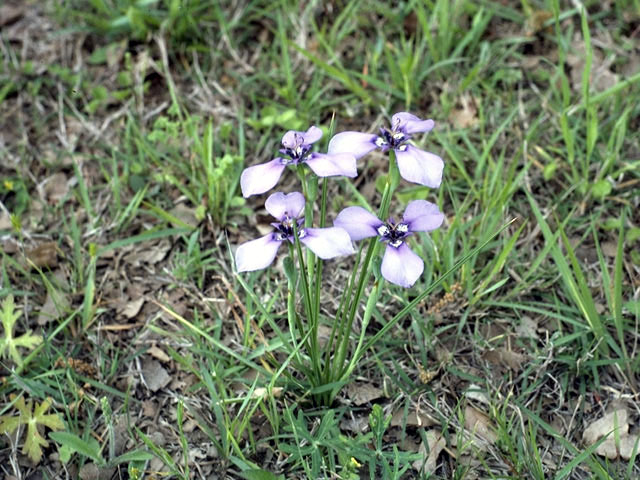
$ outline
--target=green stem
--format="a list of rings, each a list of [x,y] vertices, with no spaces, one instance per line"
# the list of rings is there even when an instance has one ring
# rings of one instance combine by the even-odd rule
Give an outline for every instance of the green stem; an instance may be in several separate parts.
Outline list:
[[[317,318],[312,308],[312,301],[310,289],[309,290],[308,272],[305,266],[303,254],[300,243],[297,224],[294,220],[293,225],[295,250],[297,251],[301,275],[303,299],[305,306],[307,321],[309,322],[311,330],[317,329]],[[312,335],[310,339],[311,345],[308,353],[312,361],[314,370],[317,378],[319,378],[320,369],[319,364],[317,342],[317,336]]]
[[[345,329],[340,331],[341,335],[339,349],[334,364],[337,368],[339,373],[335,379],[342,377],[344,370],[344,363],[347,353],[350,335],[354,319],[366,284],[371,274],[371,261],[379,243],[377,237],[371,239],[364,262],[360,270],[361,273],[359,278],[355,296],[350,306],[348,318]],[[395,156],[395,152],[391,151],[390,158],[390,169],[382,196],[381,204],[378,215],[380,219],[385,219],[388,215],[392,195],[399,182],[399,178]]]

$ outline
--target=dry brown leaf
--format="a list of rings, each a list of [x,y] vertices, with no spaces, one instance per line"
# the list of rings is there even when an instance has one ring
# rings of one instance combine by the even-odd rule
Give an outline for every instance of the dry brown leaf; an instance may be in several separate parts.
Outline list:
[[[468,405],[465,408],[465,428],[489,443],[492,444],[497,440],[497,435],[490,419],[486,414]]]
[[[263,398],[267,397],[270,393],[273,398],[278,398],[282,395],[283,387],[271,387],[273,388],[258,387],[253,390],[251,397],[253,399]]]
[[[195,208],[191,208],[181,203],[170,210],[170,214],[175,217],[183,223],[172,222],[172,226],[178,228],[183,227],[185,223],[188,227],[195,228],[198,226],[199,222],[195,214]]]
[[[439,424],[433,419],[425,414],[412,410],[407,415],[406,422],[406,426],[417,427],[428,427]],[[402,409],[393,414],[390,425],[393,427],[402,427],[404,420],[404,410]]]
[[[528,356],[509,350],[502,348],[487,351],[483,354],[483,358],[492,364],[501,367],[505,366],[515,371],[519,370],[524,362],[528,360]]]
[[[16,21],[23,16],[27,6],[25,1],[16,5],[9,4],[11,3],[0,5],[0,26],[4,26],[12,23]]]
[[[1,211],[0,212],[0,230],[11,230],[13,227],[9,213],[8,213],[3,210]]]
[[[490,404],[489,400],[485,391],[483,388],[475,384],[470,384],[465,393],[465,395],[468,399],[473,400],[486,405]]]
[[[383,394],[383,390],[368,383],[352,383],[347,386],[346,391],[346,395],[354,405],[359,406],[381,397]]]
[[[44,196],[47,202],[52,205],[55,205],[65,198],[69,191],[69,185],[67,177],[64,173],[58,172],[45,180],[45,182],[43,189]]]
[[[606,241],[601,244],[602,251],[604,255],[608,257],[615,258],[617,255],[617,243],[615,242]]]
[[[151,418],[155,418],[155,417],[158,412],[159,408],[157,403],[152,399],[148,399],[150,400],[145,400],[141,402],[142,408],[142,412],[143,416]]]
[[[619,82],[619,75],[611,71],[610,68],[613,62],[613,58],[606,59],[598,48],[593,48],[592,61],[589,83],[592,90],[599,92],[605,91]],[[582,80],[586,57],[586,52],[584,42],[580,37],[576,37],[571,46],[571,54],[567,55],[567,62],[571,67],[571,80],[572,88],[576,91],[582,90]]]
[[[617,443],[614,435],[612,434],[603,442],[599,445],[595,451],[596,454],[603,456],[609,459],[614,460],[619,457],[625,460],[629,460],[631,457],[638,443],[638,451],[640,451],[640,437],[637,435],[623,435],[619,437],[619,442]]]
[[[640,441],[638,434],[629,434],[629,416],[626,408],[619,408],[606,414],[601,418],[595,421],[588,426],[583,433],[583,442],[588,446],[592,445],[606,435],[609,436],[596,448],[596,454],[600,455],[612,460],[620,457],[625,460],[629,460]]]
[[[553,18],[553,13],[543,10],[535,10],[531,12],[531,15],[527,18],[526,27],[526,36],[532,36],[545,28],[544,25],[549,19]]]
[[[125,261],[137,267],[144,263],[151,265],[154,265],[163,260],[167,254],[171,247],[171,243],[167,240],[163,240],[153,245],[148,244],[143,247],[134,251],[124,256]]]
[[[463,95],[460,100],[460,107],[452,109],[449,116],[449,121],[457,128],[461,129],[474,127],[478,123],[477,110],[473,98],[467,95]]]
[[[127,319],[131,319],[138,315],[145,301],[143,297],[136,298],[138,299],[128,301],[120,310],[119,308],[121,314],[125,316]]]
[[[57,246],[56,242],[46,242],[26,252],[27,259],[39,268],[54,268],[58,265],[57,250]]]
[[[357,417],[347,417],[342,419],[340,423],[340,429],[358,433],[365,433],[369,428],[369,420],[367,416],[359,416]]]
[[[628,418],[628,413],[625,408],[621,408],[606,414],[601,418],[590,424],[583,432],[583,442],[587,445],[593,445],[597,440],[613,431],[614,429],[618,428],[618,435],[622,436],[623,435],[628,434],[629,429]]]
[[[437,466],[437,460],[439,455],[446,445],[446,441],[442,433],[436,430],[430,430],[425,432],[428,445],[426,447],[424,443],[420,444],[419,453],[425,457],[425,458],[414,461],[412,465],[414,469],[430,474],[434,473]]]
[[[538,326],[538,322],[534,320],[528,316],[524,316],[520,319],[520,323],[516,326],[515,331],[516,335],[521,338],[531,338],[536,340],[539,339],[539,335],[537,333]]]
[[[44,304],[40,310],[37,319],[38,325],[44,325],[63,316],[70,306],[70,301],[66,293],[53,287],[48,290],[46,299]]]
[[[166,370],[162,367],[160,363],[154,360],[148,360],[144,362],[142,372],[145,383],[152,392],[156,392],[170,383],[171,377]]]
[[[333,328],[327,325],[321,324],[318,327],[318,344],[320,348],[324,348],[329,340],[331,333],[332,329]]]
[[[158,360],[165,363],[170,361],[170,357],[161,349],[155,345],[153,345],[145,352],[147,353]]]

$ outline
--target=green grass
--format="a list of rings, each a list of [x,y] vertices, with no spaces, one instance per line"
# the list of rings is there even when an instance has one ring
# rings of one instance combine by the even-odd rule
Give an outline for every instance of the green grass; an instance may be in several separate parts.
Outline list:
[[[633,433],[639,420],[633,408],[638,376],[637,323],[640,319],[635,280],[640,263],[637,204],[640,181],[640,75],[630,67],[637,58],[638,1],[584,2],[586,13],[571,2],[555,0],[522,2],[411,0],[394,4],[348,0],[313,4],[288,1],[217,2],[212,0],[98,1],[53,0],[33,9],[30,46],[12,36],[11,23],[0,34],[0,205],[1,233],[0,298],[14,297],[20,316],[14,337],[30,329],[43,336],[42,343],[21,350],[23,365],[3,357],[0,375],[0,415],[15,414],[13,393],[38,404],[48,399],[65,424],[64,432],[42,431],[51,444],[38,466],[20,463],[23,440],[0,439],[0,463],[18,478],[40,468],[51,478],[61,478],[62,465],[77,472],[93,462],[102,469],[119,468],[123,478],[151,478],[158,470],[174,478],[314,478],[395,478],[632,479],[640,475],[636,458],[607,460],[582,441],[582,431],[617,401],[628,406]],[[435,201],[448,217],[442,229],[417,238],[411,247],[425,259],[425,273],[411,291],[388,286],[364,294],[376,304],[369,319],[357,314],[351,343],[362,339],[362,356],[349,381],[377,388],[374,398],[359,403],[346,387],[331,407],[319,407],[299,371],[304,365],[303,340],[287,336],[287,277],[279,268],[240,277],[232,270],[232,247],[257,236],[267,222],[262,198],[242,199],[237,185],[242,168],[274,158],[284,131],[318,125],[326,129],[374,131],[394,112],[406,110],[436,120],[436,129],[417,143],[445,158],[444,184],[436,191],[401,183],[390,208],[397,215],[412,198]],[[343,206],[359,204],[378,209],[386,166],[372,155],[359,162],[359,183],[329,179],[329,224]],[[325,264],[320,324],[330,329],[352,262],[348,260]],[[413,468],[419,446],[433,429],[443,433],[447,445],[431,474]],[[34,266],[32,249],[48,240],[56,244],[56,256]],[[169,382],[154,390],[148,362],[155,360],[169,375]],[[470,406],[483,413],[491,440],[471,421]],[[48,295],[62,301],[37,324]],[[278,188],[295,189],[294,175],[287,173]],[[469,260],[445,279],[443,275],[467,256]],[[435,286],[424,302],[415,299]]]

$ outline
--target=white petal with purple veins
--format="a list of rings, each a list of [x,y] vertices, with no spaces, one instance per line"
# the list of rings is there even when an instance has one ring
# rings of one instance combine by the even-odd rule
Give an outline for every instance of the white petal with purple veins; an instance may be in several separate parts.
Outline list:
[[[334,222],[334,226],[342,228],[347,231],[352,240],[357,241],[369,237],[375,237],[378,233],[377,228],[384,224],[382,221],[362,207],[354,206],[346,208],[339,213]]]
[[[299,240],[304,244],[317,256],[323,259],[328,259],[343,255],[347,255],[355,253],[351,240],[347,232],[341,228],[332,227],[326,228],[308,228],[304,229],[305,235]]]
[[[277,158],[269,162],[246,168],[242,173],[240,181],[242,193],[245,198],[252,195],[261,194],[273,188],[277,183],[282,173],[286,166],[283,162],[281,158]]]
[[[318,153],[313,153],[307,158],[305,162],[313,171],[316,175],[320,177],[338,176],[357,177],[356,157],[351,154],[334,154],[334,155]]]
[[[237,248],[235,256],[236,260],[236,264],[238,272],[242,272],[260,270],[269,266],[273,261],[280,246],[281,242],[274,239],[274,233],[269,234],[257,239],[242,244]]]
[[[387,245],[383,258],[381,268],[381,273],[386,280],[397,285],[407,288],[411,287],[421,275],[424,269],[423,260],[417,255],[403,242],[398,248]]]
[[[403,223],[407,224],[410,231],[417,232],[427,232],[439,228],[444,219],[443,213],[439,210],[438,206],[430,202],[423,200],[414,200],[409,203],[406,208],[403,217]]]
[[[276,192],[268,197],[265,203],[265,208],[272,216],[281,221],[286,217],[293,218],[299,218],[303,213],[305,202],[304,196],[298,192],[294,192],[287,194],[280,192]]]
[[[433,129],[435,123],[432,119],[423,120],[416,116],[407,112],[398,112],[392,116],[392,126],[394,127],[398,124],[398,130],[408,134],[428,132]]]
[[[439,187],[441,182],[444,165],[443,160],[438,156],[432,153],[424,151],[408,144],[399,147],[395,149],[399,171],[401,176],[407,181],[427,186],[433,188]]]
[[[352,154],[358,159],[377,148],[376,141],[378,137],[377,135],[358,132],[347,131],[339,133],[332,138],[329,143],[328,150],[328,154],[348,153]]]
[[[316,142],[321,138],[323,134],[321,129],[315,126],[311,126],[306,132],[289,130],[285,133],[282,139],[282,145],[286,148],[294,148],[297,144],[297,140],[302,145],[310,145]]]

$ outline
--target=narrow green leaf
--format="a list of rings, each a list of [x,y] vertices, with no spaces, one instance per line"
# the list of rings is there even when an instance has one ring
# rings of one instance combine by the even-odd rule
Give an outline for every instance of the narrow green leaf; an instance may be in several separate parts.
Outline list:
[[[60,445],[65,446],[80,454],[92,459],[92,460],[101,465],[105,463],[101,455],[99,446],[97,442],[87,442],[71,432],[50,432],[49,437]]]

